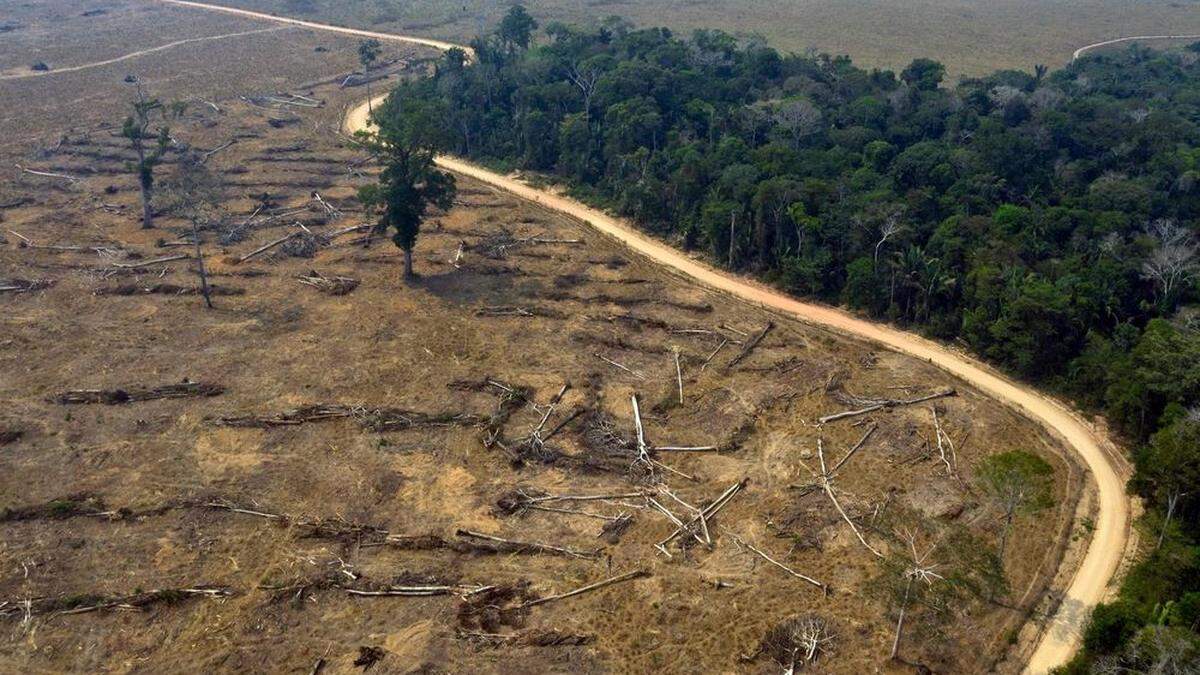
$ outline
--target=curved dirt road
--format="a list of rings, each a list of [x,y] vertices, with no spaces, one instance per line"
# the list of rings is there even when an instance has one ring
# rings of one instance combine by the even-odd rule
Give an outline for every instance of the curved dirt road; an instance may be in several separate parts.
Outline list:
[[[438,166],[486,183],[576,219],[625,244],[636,252],[710,287],[811,324],[872,341],[917,358],[924,359],[1038,421],[1046,429],[1069,445],[1089,469],[1098,487],[1098,515],[1088,549],[1055,614],[1047,624],[1027,666],[1027,672],[1043,673],[1067,661],[1079,646],[1081,630],[1091,607],[1103,600],[1126,551],[1131,505],[1124,492],[1124,465],[1105,451],[1104,442],[1077,416],[1057,402],[1024,385],[1014,383],[976,360],[918,336],[859,318],[835,308],[798,301],[765,286],[710,267],[638,231],[633,225],[569,198],[524,184],[513,177],[502,175],[449,156],[437,157]],[[438,41],[333,26],[184,0],[159,0],[173,4],[230,13],[345,34],[424,45],[442,49],[461,46]],[[368,127],[368,103],[364,102],[346,116],[345,129],[352,132]]]
[[[1076,49],[1073,53],[1072,60],[1076,60],[1088,51],[1094,49],[1106,46],[1125,42],[1151,40],[1176,39],[1200,39],[1200,35],[1150,35],[1146,36],[1131,36],[1112,39],[1091,44]]]

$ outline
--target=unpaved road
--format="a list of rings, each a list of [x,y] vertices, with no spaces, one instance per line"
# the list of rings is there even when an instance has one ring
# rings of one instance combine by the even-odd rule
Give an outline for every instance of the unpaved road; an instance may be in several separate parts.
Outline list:
[[[1127,42],[1151,40],[1180,39],[1200,39],[1200,35],[1150,35],[1148,36],[1132,36],[1116,38],[1087,45],[1075,50],[1072,56],[1072,60],[1076,60],[1088,51],[1105,46]]]
[[[697,282],[805,322],[874,342],[927,361],[1033,418],[1074,450],[1091,472],[1098,490],[1098,513],[1087,552],[1027,664],[1027,672],[1044,673],[1068,660],[1078,647],[1089,609],[1105,598],[1109,586],[1125,554],[1129,531],[1130,503],[1124,491],[1125,464],[1105,451],[1106,442],[1068,408],[1027,386],[1013,382],[974,359],[916,335],[858,318],[836,308],[798,301],[758,283],[717,270],[639,232],[632,224],[550,191],[530,186],[513,177],[499,174],[452,157],[444,156],[436,158],[442,168],[470,177],[572,217],[627,245],[630,249]],[[457,47],[470,53],[469,48],[438,41],[327,25],[184,0],[159,0],[173,4],[269,20],[345,34],[430,46],[442,50]],[[368,128],[368,103],[364,102],[346,116],[345,129],[351,132]]]
[[[113,64],[188,44],[242,37],[264,33],[281,31],[287,26],[274,26],[269,28],[201,37],[184,39],[175,41],[161,45],[128,53],[121,56],[89,63],[52,69],[53,70],[23,72],[4,74],[0,74],[0,80],[21,79],[36,77],[41,77],[84,70]]]

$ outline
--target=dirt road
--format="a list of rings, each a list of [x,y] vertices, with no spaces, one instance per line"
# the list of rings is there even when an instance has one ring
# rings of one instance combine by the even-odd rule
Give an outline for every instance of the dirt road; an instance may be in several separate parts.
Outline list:
[[[1105,451],[1105,442],[1080,418],[1062,405],[1029,387],[1010,381],[976,360],[918,336],[883,325],[861,319],[835,308],[798,301],[753,281],[715,269],[639,232],[633,225],[574,200],[476,166],[456,158],[443,156],[436,160],[442,168],[471,177],[576,219],[622,242],[640,254],[702,284],[817,326],[869,340],[931,363],[1031,417],[1071,447],[1090,470],[1098,488],[1099,512],[1085,557],[1064,594],[1059,608],[1048,624],[1026,668],[1029,673],[1043,673],[1069,659],[1079,645],[1081,630],[1091,607],[1103,599],[1125,553],[1129,530],[1130,504],[1124,490],[1124,464]],[[320,30],[419,44],[445,49],[456,46],[441,42],[337,27],[182,0],[159,0],[175,4],[285,22]],[[367,128],[369,104],[365,102],[346,115],[345,130],[352,131]]]
[[[182,0],[157,0],[163,3],[196,9],[220,12],[254,19],[271,21],[323,31],[338,33],[346,35],[413,44],[426,46],[445,51],[456,47],[470,52],[469,48],[442,41],[417,37],[369,31],[313,22],[218,5]]]
[[[0,80],[21,79],[36,77],[41,77],[95,68],[113,64],[137,58],[154,53],[189,44],[249,36],[264,33],[275,32],[286,29],[288,26],[274,26],[269,28],[193,38],[179,40],[154,47],[131,52],[117,57],[79,65],[62,67],[44,71],[34,71],[0,74]]]
[[[1112,39],[1087,45],[1075,50],[1072,56],[1072,60],[1076,60],[1088,51],[1105,46],[1127,42],[1151,40],[1178,39],[1200,39],[1200,35],[1151,35],[1149,36],[1131,36]]]

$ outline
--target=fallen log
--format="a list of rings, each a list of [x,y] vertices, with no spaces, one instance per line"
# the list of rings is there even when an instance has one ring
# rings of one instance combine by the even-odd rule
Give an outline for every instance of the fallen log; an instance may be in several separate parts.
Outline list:
[[[757,346],[775,326],[774,322],[768,321],[764,328],[743,346],[742,350],[732,359],[725,366],[726,369],[731,369],[739,363],[753,351]]]
[[[600,589],[615,584],[631,580],[649,577],[651,573],[645,570],[637,570],[606,579],[568,592],[527,601],[519,607],[526,608],[564,599]]]
[[[98,288],[94,293],[99,296],[126,296],[150,294],[165,295],[188,296],[203,294],[203,288],[192,286],[183,286],[167,283],[160,283],[146,286],[135,284],[124,284],[116,286]],[[214,285],[207,288],[210,296],[238,296],[246,294],[244,288],[219,286]]]
[[[272,241],[235,260],[237,264],[243,263],[263,253],[300,235],[300,232],[294,232]]]
[[[556,629],[540,630],[533,630],[517,633],[506,634],[500,633],[487,633],[458,629],[457,636],[461,639],[467,640],[488,646],[497,647],[503,644],[540,647],[575,646],[581,646],[593,643],[596,638],[592,635],[565,633]]]
[[[956,390],[952,388],[947,388],[934,393],[910,399],[888,399],[880,400],[866,407],[860,409],[844,411],[819,418],[819,422],[823,424],[829,422],[861,415],[880,410],[911,405],[939,398],[956,395]]]
[[[14,166],[23,173],[32,175],[62,179],[72,182],[79,182],[78,178],[70,175],[59,173],[40,171],[26,168],[19,164],[15,164]]]
[[[51,280],[36,280],[12,279],[10,280],[0,281],[0,293],[10,292],[15,293],[20,293],[31,292],[44,289],[52,286],[54,282]]]
[[[351,292],[359,285],[359,281],[353,278],[340,276],[327,277],[314,270],[307,275],[301,275],[296,278],[300,283],[311,286],[329,295],[340,296]]]
[[[200,163],[203,164],[207,162],[212,156],[236,143],[236,139],[227,142],[210,151],[202,153]]]
[[[693,532],[692,528],[702,521],[707,525],[708,521],[715,515],[748,483],[748,479],[744,479],[729,488],[716,499],[704,508],[694,517],[682,526],[677,528],[667,537],[655,545],[661,552],[666,553],[666,545],[685,532]]]
[[[823,593],[828,594],[829,589],[827,585],[808,576],[798,572],[772,558],[766,553],[745,541],[732,532],[724,528],[722,529],[737,543],[743,546],[756,554],[771,564],[783,570],[789,574],[821,589]]]
[[[344,589],[347,594],[362,597],[425,597],[443,595],[448,595],[455,591],[456,587],[450,586],[396,586],[378,590],[364,590],[349,588]]]
[[[157,604],[172,604],[191,597],[203,597],[218,598],[231,596],[233,591],[222,587],[199,586],[187,588],[153,590],[115,597],[108,597],[91,594],[75,594],[53,598],[41,598],[0,603],[0,616],[11,616],[22,615],[29,616],[53,614],[58,615],[73,615],[106,610],[140,611]]]
[[[271,415],[257,415],[218,417],[214,420],[217,425],[246,428],[268,428],[280,426],[292,426],[311,422],[353,417],[366,429],[379,432],[416,428],[458,426],[478,426],[484,422],[479,416],[463,413],[426,413],[393,408],[370,408],[355,406],[317,404],[287,410]]]
[[[112,266],[123,269],[136,269],[158,264],[176,261],[180,260],[191,259],[191,256],[184,254],[178,254],[135,263],[112,263]]]
[[[224,387],[215,384],[199,382],[184,382],[182,383],[149,388],[70,390],[55,395],[50,401],[60,404],[103,404],[114,405],[142,401],[162,399],[217,396],[224,392]]]
[[[583,559],[595,559],[599,557],[599,551],[583,551],[541,543],[510,540],[482,533],[460,529],[456,531],[456,537],[483,540],[498,545],[503,550],[514,553],[528,553],[533,552],[550,554]]]

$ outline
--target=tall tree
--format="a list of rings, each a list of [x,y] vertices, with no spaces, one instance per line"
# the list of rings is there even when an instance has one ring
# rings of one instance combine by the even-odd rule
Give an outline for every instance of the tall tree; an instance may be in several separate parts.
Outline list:
[[[377,126],[373,131],[361,131],[356,134],[358,144],[384,165],[376,184],[362,187],[359,192],[360,201],[379,217],[374,232],[378,234],[391,233],[392,242],[404,252],[404,279],[414,278],[412,254],[421,226],[430,208],[449,209],[457,192],[455,180],[451,174],[438,170],[434,161],[434,148],[444,141],[446,112],[441,105],[421,100],[404,100],[392,95],[371,117]]]
[[[363,72],[364,80],[367,90],[368,108],[369,112],[373,112],[372,106],[371,83],[371,75],[370,70],[373,63],[377,60],[381,50],[381,43],[376,39],[372,38],[359,43],[357,51],[360,63],[363,67]]]
[[[130,140],[138,159],[132,168],[137,173],[143,210],[142,229],[153,229],[153,215],[152,202],[154,183],[154,169],[161,161],[171,142],[168,123],[168,109],[157,99],[147,99],[139,79],[129,75],[125,80],[135,85],[136,96],[132,103],[133,113],[126,118],[122,130],[122,135]],[[180,104],[173,104],[169,110],[176,116],[182,112]],[[152,144],[147,147],[148,140]]]
[[[179,216],[187,220],[190,225],[196,265],[196,270],[200,283],[201,293],[208,309],[214,308],[202,247],[203,233],[224,225],[227,215],[222,206],[224,194],[220,180],[205,166],[203,157],[190,151],[181,157],[175,171],[164,184],[158,199],[163,211]]]
[[[1200,415],[1193,417],[1189,415],[1182,418],[1155,434],[1146,448],[1140,451],[1137,458],[1135,475],[1131,481],[1131,487],[1163,511],[1163,520],[1155,548],[1160,548],[1174,518],[1180,510],[1185,500],[1200,490]]]
[[[538,24],[521,5],[512,5],[501,21],[497,31],[497,36],[510,53],[515,52],[517,48],[528,49],[533,31],[537,29]]]

